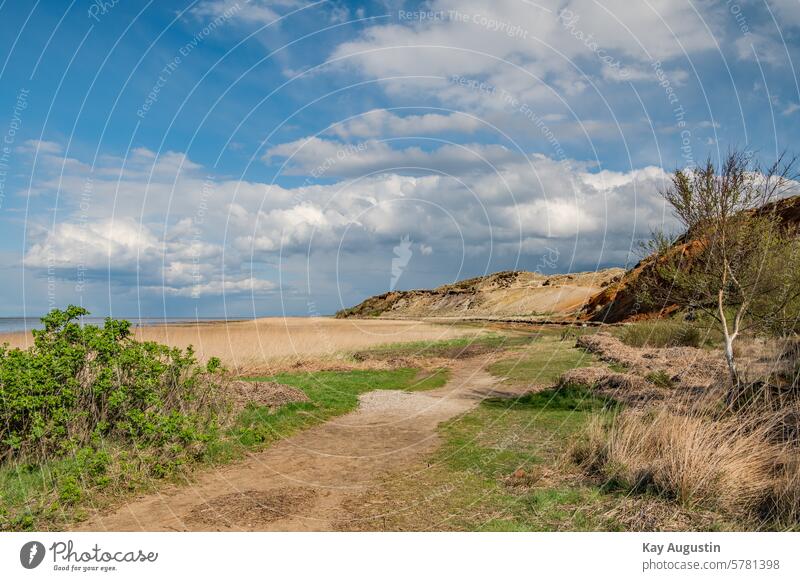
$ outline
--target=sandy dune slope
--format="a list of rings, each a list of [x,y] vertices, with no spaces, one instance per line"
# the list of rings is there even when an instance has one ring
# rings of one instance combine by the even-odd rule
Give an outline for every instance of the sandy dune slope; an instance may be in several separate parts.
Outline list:
[[[337,314],[341,318],[358,318],[375,317],[392,318],[474,316],[546,316],[550,317],[569,316],[579,311],[590,299],[624,274],[624,270],[620,268],[612,268],[593,272],[552,275],[520,271],[505,271],[427,290],[395,291],[369,298],[360,304]]]

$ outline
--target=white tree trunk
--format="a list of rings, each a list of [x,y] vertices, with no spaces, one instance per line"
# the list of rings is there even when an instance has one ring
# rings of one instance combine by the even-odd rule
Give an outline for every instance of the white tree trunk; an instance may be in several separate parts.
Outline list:
[[[724,308],[724,291],[720,290],[718,296],[718,309],[725,341],[725,347],[724,349],[726,361],[728,367],[731,383],[732,384],[728,392],[727,402],[730,407],[735,404],[739,394],[739,377],[734,355],[733,344],[739,332],[739,325],[744,306],[740,310],[737,314],[735,321],[735,328],[733,333],[730,332]]]
[[[725,347],[725,356],[732,382],[733,382],[735,387],[738,383],[739,378],[734,356],[733,345],[734,337],[729,336],[726,330]]]

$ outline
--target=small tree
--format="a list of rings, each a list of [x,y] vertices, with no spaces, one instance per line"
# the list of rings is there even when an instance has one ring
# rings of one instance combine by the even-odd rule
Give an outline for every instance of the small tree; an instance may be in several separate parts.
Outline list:
[[[668,188],[661,193],[686,232],[675,240],[658,231],[645,246],[653,261],[653,268],[645,269],[640,284],[641,297],[647,302],[664,306],[675,305],[705,312],[717,321],[724,337],[724,351],[732,385],[730,404],[737,398],[741,381],[734,353],[734,342],[746,328],[758,327],[784,333],[796,324],[798,300],[800,296],[800,252],[794,230],[783,223],[773,202],[785,196],[795,183],[791,174],[795,159],[787,161],[782,157],[765,171],[741,152],[733,152],[727,156],[718,170],[710,160],[702,167],[690,170],[675,170]]]

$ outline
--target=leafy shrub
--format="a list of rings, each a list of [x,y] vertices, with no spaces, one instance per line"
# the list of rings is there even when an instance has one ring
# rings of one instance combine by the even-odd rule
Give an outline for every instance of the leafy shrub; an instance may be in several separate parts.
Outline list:
[[[673,320],[653,320],[651,321],[642,321],[625,326],[621,333],[620,339],[625,343],[633,347],[646,347],[657,348],[677,346],[683,346],[700,347],[707,342],[706,332],[696,326],[689,323]]]
[[[217,359],[203,367],[198,364],[191,348],[184,351],[151,342],[138,342],[132,336],[129,321],[107,319],[102,327],[79,324],[78,319],[89,312],[80,307],[70,306],[65,310],[54,310],[41,319],[45,329],[33,331],[35,345],[25,350],[0,347],[0,461],[15,457],[51,458],[110,439],[139,447],[153,447],[166,451],[208,440],[215,433],[218,410],[214,378],[220,366]],[[65,485],[64,495],[74,501],[72,487]]]

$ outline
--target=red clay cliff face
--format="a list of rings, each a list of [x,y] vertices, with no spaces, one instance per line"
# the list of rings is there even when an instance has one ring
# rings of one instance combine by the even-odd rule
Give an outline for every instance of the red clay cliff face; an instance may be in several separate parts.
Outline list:
[[[661,317],[672,313],[678,308],[673,303],[654,306],[645,306],[638,299],[638,282],[643,274],[651,273],[655,265],[653,257],[647,257],[630,270],[617,281],[590,298],[579,314],[580,319],[585,320],[612,323]],[[800,196],[794,196],[777,201],[762,208],[761,213],[775,212],[786,227],[794,227],[800,225]],[[687,264],[691,264],[691,256],[699,241],[689,242],[678,242],[673,251],[683,253]]]

